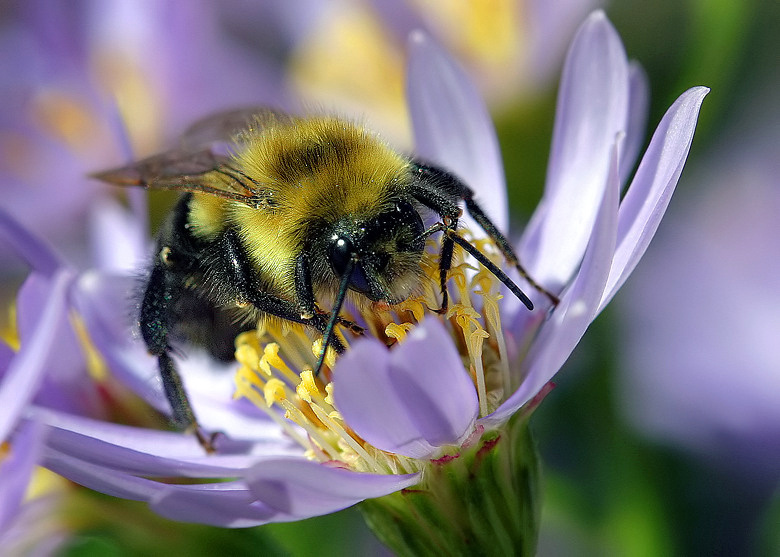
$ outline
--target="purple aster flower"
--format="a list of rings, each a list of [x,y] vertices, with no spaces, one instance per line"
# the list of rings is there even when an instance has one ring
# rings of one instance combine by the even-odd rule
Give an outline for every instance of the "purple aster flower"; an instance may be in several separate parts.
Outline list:
[[[290,84],[306,102],[335,108],[341,113],[369,119],[371,127],[405,147],[412,145],[404,96],[404,63],[407,37],[412,30],[421,29],[433,37],[466,64],[490,106],[516,104],[548,90],[559,69],[565,51],[577,26],[588,13],[603,3],[599,0],[569,0],[552,3],[541,0],[512,0],[498,3],[462,2],[420,2],[377,0],[349,0],[324,4],[303,0],[277,4],[273,10],[259,3],[237,27],[247,34],[247,28],[267,25],[268,17],[277,23],[270,36],[283,35],[286,39]],[[252,33],[253,40],[261,44],[268,34]],[[226,13],[224,17],[236,19],[234,14]]]
[[[192,436],[109,423],[38,404],[26,407],[22,424],[35,419],[47,428],[41,461],[46,467],[86,486],[120,497],[146,501],[154,511],[170,518],[228,526],[295,520],[337,510],[376,497],[365,509],[370,522],[388,544],[403,543],[391,524],[402,524],[420,535],[444,536],[448,544],[467,531],[483,542],[533,549],[537,523],[535,456],[525,428],[526,418],[590,324],[630,274],[656,230],[687,157],[705,87],[684,92],[662,119],[621,202],[621,189],[638,150],[647,95],[642,70],[627,61],[620,39],[602,12],[595,12],[581,25],[564,68],[545,195],[520,243],[521,256],[532,275],[561,297],[556,308],[536,293],[537,310],[529,313],[510,297],[502,297],[497,280],[463,261],[451,273],[452,306],[444,319],[426,310],[438,306],[435,279],[424,293],[388,310],[355,315],[376,338],[361,339],[333,366],[326,387],[314,380],[310,370],[317,349],[299,329],[268,327],[241,335],[236,342],[238,400],[234,400],[231,374],[193,354],[178,363],[202,427],[223,433],[215,455],[206,455]],[[475,189],[494,221],[505,229],[507,218],[504,181],[495,134],[483,103],[461,69],[425,35],[416,32],[410,40],[407,93],[419,154],[455,172]],[[119,325],[116,303],[120,281],[107,275],[81,275],[66,300],[81,316],[91,339],[114,373],[157,409],[169,412],[153,362]],[[476,507],[462,514],[452,510],[452,496],[468,494]],[[158,478],[196,478],[195,484],[167,483]],[[423,260],[423,271],[436,276],[433,257]],[[464,516],[485,516],[486,523],[462,523]],[[487,240],[474,238],[485,252],[496,252]],[[494,516],[507,530],[498,536]],[[421,525],[418,516],[428,516],[434,522]],[[443,514],[457,518],[435,523]]]
[[[258,103],[280,104],[284,98],[280,67],[255,52],[251,60],[241,48],[225,40],[217,25],[214,5],[198,0],[176,5],[154,2],[79,2],[66,5],[40,0],[4,2],[3,26],[0,30],[0,69],[7,78],[0,83],[0,130],[0,178],[3,206],[19,220],[29,224],[71,255],[83,242],[85,218],[96,197],[108,195],[105,188],[83,176],[111,161],[118,163],[126,159],[128,148],[116,141],[117,103],[137,151],[146,153],[169,140],[194,119],[215,110],[239,104]]]

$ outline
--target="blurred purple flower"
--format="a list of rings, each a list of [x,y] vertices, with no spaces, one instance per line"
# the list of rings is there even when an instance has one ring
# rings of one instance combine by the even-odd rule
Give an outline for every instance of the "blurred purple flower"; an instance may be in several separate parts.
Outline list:
[[[644,270],[628,287],[619,304],[623,317],[620,385],[622,411],[637,429],[651,438],[689,450],[738,474],[740,484],[774,487],[780,479],[780,353],[777,336],[780,326],[780,292],[777,287],[780,270],[780,249],[776,240],[780,235],[780,187],[778,169],[780,138],[775,83],[763,102],[748,103],[755,114],[734,118],[741,125],[722,134],[718,145],[692,169],[687,184],[698,187],[694,197],[685,198],[676,206],[650,254]]]
[[[280,66],[254,52],[252,57],[220,34],[213,4],[200,0],[184,3],[108,1],[87,0],[65,4],[40,0],[5,2],[0,40],[0,69],[7,78],[0,83],[0,154],[0,179],[4,207],[21,221],[50,238],[61,248],[83,243],[83,219],[96,196],[106,195],[106,188],[83,178],[87,173],[114,163],[125,162],[129,146],[117,144],[113,123],[118,122],[117,102],[138,154],[148,154],[176,136],[192,120],[217,109],[251,103],[280,104],[284,98]]]
[[[155,511],[170,518],[228,526],[295,520],[333,511],[417,484],[425,467],[453,446],[468,445],[486,429],[501,427],[514,413],[530,410],[540,392],[565,361],[589,325],[634,268],[658,225],[687,157],[705,87],[684,92],[662,119],[624,198],[619,204],[624,167],[631,168],[643,130],[639,124],[648,97],[642,72],[627,62],[620,39],[602,12],[594,12],[579,29],[564,69],[545,196],[521,242],[521,255],[530,271],[561,296],[555,311],[537,294],[539,310],[528,312],[509,296],[498,302],[494,281],[480,273],[453,272],[458,292],[448,325],[429,315],[408,334],[397,325],[398,346],[391,352],[373,338],[359,342],[339,360],[326,396],[309,381],[292,388],[273,376],[258,387],[239,380],[239,392],[247,397],[281,406],[303,429],[274,411],[264,414],[246,400],[232,400],[232,378],[195,355],[178,363],[202,427],[225,432],[215,455],[206,455],[192,436],[112,424],[37,404],[25,408],[22,424],[34,419],[46,425],[46,441],[41,461],[48,468],[83,485],[115,496],[146,501]],[[461,69],[434,43],[418,32],[410,41],[407,94],[420,154],[456,172],[479,193],[494,220],[504,229],[507,221],[503,174],[495,134],[483,103]],[[72,283],[65,302],[82,316],[88,334],[114,373],[157,409],[169,411],[152,360],[121,326],[117,305],[120,280],[107,274],[85,273]],[[287,370],[287,363],[252,337],[239,341],[237,355],[243,368]],[[30,263],[57,261],[53,254],[28,252]],[[298,402],[306,403],[324,429],[300,414]],[[203,480],[191,485],[149,479],[182,477]],[[482,299],[483,321],[468,302],[472,294]],[[454,334],[466,343],[468,355],[456,350]],[[469,359],[476,382],[463,370],[462,357]],[[28,373],[44,375],[41,368]]]
[[[223,14],[237,32],[260,47],[271,35],[287,45],[283,55],[289,59],[289,80],[296,93],[308,103],[367,120],[371,127],[404,147],[412,148],[404,89],[404,64],[407,36],[414,30],[422,29],[458,58],[474,78],[480,92],[491,107],[526,102],[535,95],[546,94],[558,73],[566,48],[578,25],[589,12],[604,3],[600,0],[567,0],[550,3],[543,0],[512,0],[500,2],[416,2],[409,0],[343,0],[328,3],[293,0],[275,4],[274,10],[259,2],[240,23],[229,3]],[[264,34],[248,30],[268,27],[269,10],[275,25]]]
[[[38,422],[28,421],[14,433],[10,455],[0,462],[0,544],[5,555],[49,555],[54,553],[68,537],[68,528],[63,520],[51,517],[62,499],[62,493],[50,485],[39,493],[30,493],[28,486],[36,469],[44,443],[45,428]]]

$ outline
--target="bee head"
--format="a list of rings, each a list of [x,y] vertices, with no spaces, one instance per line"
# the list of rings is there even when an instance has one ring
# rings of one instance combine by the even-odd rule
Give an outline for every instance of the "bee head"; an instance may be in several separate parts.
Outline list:
[[[328,236],[327,259],[334,274],[341,280],[346,272],[350,272],[349,288],[362,294],[374,301],[384,301],[391,304],[399,303],[409,297],[413,288],[418,283],[419,265],[425,243],[423,238],[424,226],[418,211],[407,201],[398,201],[388,210],[366,219],[345,218],[337,222]]]

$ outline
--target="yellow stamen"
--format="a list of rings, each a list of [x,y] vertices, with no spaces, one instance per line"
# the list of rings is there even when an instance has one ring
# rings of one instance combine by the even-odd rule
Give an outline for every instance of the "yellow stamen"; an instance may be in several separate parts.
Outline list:
[[[94,379],[99,381],[107,378],[108,372],[107,366],[101,355],[92,342],[82,319],[75,311],[71,311],[69,315],[70,320],[77,337],[81,348],[84,354],[89,375]]]
[[[329,346],[327,352],[326,356],[324,360],[324,365],[325,365],[332,369],[334,367],[336,358],[336,353],[334,349]],[[322,339],[317,339],[312,346],[312,352],[315,356],[319,356],[322,351]]]
[[[275,403],[280,404],[288,398],[285,393],[286,388],[284,384],[281,380],[272,377],[265,385],[263,390],[265,403],[270,407]]]
[[[425,311],[425,305],[423,302],[424,298],[418,297],[414,297],[408,299],[393,307],[394,311],[399,315],[405,311],[411,312],[416,322],[419,323],[424,319]]]
[[[20,346],[20,342],[18,334],[17,321],[17,313],[16,302],[9,304],[8,313],[9,317],[7,323],[0,330],[0,338],[15,352],[19,350]]]
[[[504,337],[501,322],[498,301],[503,297],[499,294],[493,294],[482,291],[476,293],[481,295],[483,300],[483,309],[490,334],[496,339],[501,377],[501,383],[503,386],[503,393],[509,393],[511,390],[511,376],[509,368],[506,341]]]
[[[472,331],[467,337],[467,344],[470,358],[473,363],[474,373],[477,386],[477,391],[480,408],[480,416],[484,416],[488,414],[487,396],[485,380],[485,375],[482,360],[482,350],[484,339],[489,337],[488,333],[483,329],[479,328]]]
[[[387,336],[395,339],[400,342],[403,341],[407,334],[414,326],[410,323],[405,323],[399,324],[395,323],[391,323],[386,327],[385,331]]]
[[[333,393],[339,385],[328,380],[338,377],[338,370],[326,372],[315,378],[311,370],[322,347],[322,339],[311,340],[303,328],[267,320],[261,331],[245,333],[237,339],[237,358],[242,365],[237,377],[237,392],[258,404],[276,420],[289,421],[286,431],[294,431],[307,457],[319,461],[335,460],[356,471],[379,473],[405,473],[419,471],[425,462],[381,451],[360,438],[345,422],[334,404]],[[506,360],[507,348],[502,332],[498,301],[502,296],[498,294],[499,282],[491,273],[482,268],[477,270],[463,262],[454,265],[450,273],[450,303],[445,318],[429,312],[440,305],[438,261],[433,257],[426,257],[421,266],[428,279],[422,282],[422,294],[393,306],[370,304],[356,308],[361,313],[356,319],[346,313],[344,317],[361,324],[369,332],[390,346],[403,343],[410,332],[426,318],[443,319],[452,333],[454,344],[471,375],[479,401],[479,416],[486,416],[499,405],[505,392],[509,392],[509,367]],[[475,241],[481,251],[499,264],[502,257],[489,241]],[[332,370],[337,360],[335,350],[329,349],[325,363]],[[346,328],[338,326],[337,333],[347,347]]]

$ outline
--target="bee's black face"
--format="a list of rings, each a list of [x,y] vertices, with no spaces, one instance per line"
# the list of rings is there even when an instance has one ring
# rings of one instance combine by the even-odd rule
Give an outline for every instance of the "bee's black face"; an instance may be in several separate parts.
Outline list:
[[[338,277],[342,277],[348,268],[351,260],[354,264],[350,280],[350,288],[365,295],[375,301],[381,300],[395,302],[401,301],[393,290],[393,280],[407,271],[403,267],[407,265],[410,257],[418,263],[424,247],[424,240],[422,236],[424,228],[420,215],[410,203],[401,200],[392,209],[364,222],[343,222],[336,226],[330,238],[328,249],[328,260],[332,269]]]

